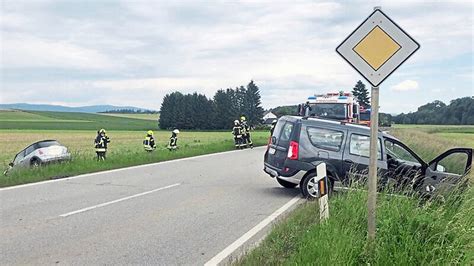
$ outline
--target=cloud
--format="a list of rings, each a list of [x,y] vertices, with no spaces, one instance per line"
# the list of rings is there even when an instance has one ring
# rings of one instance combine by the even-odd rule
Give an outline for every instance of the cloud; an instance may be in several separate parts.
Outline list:
[[[411,91],[418,90],[419,86],[418,82],[413,80],[405,80],[391,87],[391,90],[396,91]]]
[[[95,50],[84,48],[65,41],[54,41],[42,39],[24,35],[19,35],[2,40],[2,51],[1,68],[41,68],[46,67],[63,68],[101,69],[114,67],[117,65],[106,56]]]
[[[177,1],[173,2],[137,0],[109,1],[63,1],[49,0],[27,1],[2,1],[2,14],[0,18],[1,58],[1,102],[38,101],[48,102],[48,98],[37,95],[50,95],[51,101],[69,103],[70,105],[104,103],[129,105],[133,104],[156,109],[165,94],[175,90],[204,93],[211,98],[217,89],[245,85],[252,79],[260,86],[264,108],[299,103],[309,95],[329,91],[350,90],[361,77],[333,50],[373,9],[366,1],[341,1],[251,2],[224,1],[211,4],[204,1]],[[472,94],[472,52],[472,27],[460,27],[455,25],[472,25],[472,5],[467,2],[381,1],[382,9],[421,44],[421,49],[387,80],[387,88],[394,84],[390,101],[395,101],[389,111],[396,113],[397,103],[407,103],[406,99],[394,92],[418,88],[418,81],[425,87],[432,87],[457,74],[463,74],[458,85],[459,95]],[[455,60],[458,55],[466,59]],[[416,110],[417,102],[410,106]],[[53,93],[56,88],[62,93]]]

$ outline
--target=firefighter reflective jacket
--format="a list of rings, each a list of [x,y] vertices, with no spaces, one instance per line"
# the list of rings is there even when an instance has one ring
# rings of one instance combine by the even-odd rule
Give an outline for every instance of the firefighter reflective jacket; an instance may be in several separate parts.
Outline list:
[[[239,126],[234,126],[233,129],[233,135],[237,138],[241,138],[242,136],[242,128],[239,124]]]
[[[110,141],[109,137],[105,135],[106,136],[103,136],[99,134],[96,138],[94,142],[95,144],[95,148],[96,152],[106,152],[107,150],[107,145]]]
[[[155,149],[156,148],[155,141],[153,137],[154,136],[146,136],[143,142],[144,148],[147,151],[151,151]]]

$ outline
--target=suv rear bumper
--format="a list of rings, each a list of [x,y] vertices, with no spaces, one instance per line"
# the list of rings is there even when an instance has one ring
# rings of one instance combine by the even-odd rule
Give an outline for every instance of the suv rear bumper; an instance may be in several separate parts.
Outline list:
[[[306,173],[305,171],[299,171],[293,175],[291,176],[284,176],[280,175],[279,170],[269,166],[270,165],[265,164],[264,168],[264,172],[271,176],[273,178],[278,178],[294,184],[300,184],[301,179],[303,178]]]

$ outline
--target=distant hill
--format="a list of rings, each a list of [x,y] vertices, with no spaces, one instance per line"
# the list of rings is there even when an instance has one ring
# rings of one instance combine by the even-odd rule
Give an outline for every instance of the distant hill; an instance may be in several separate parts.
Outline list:
[[[78,107],[71,107],[58,105],[40,104],[16,103],[12,104],[0,104],[0,109],[12,109],[30,111],[41,111],[64,112],[70,112],[93,113],[97,113],[110,111],[114,110],[123,109],[139,111],[145,111],[149,109],[147,109],[129,106],[124,106],[102,105],[98,105]]]

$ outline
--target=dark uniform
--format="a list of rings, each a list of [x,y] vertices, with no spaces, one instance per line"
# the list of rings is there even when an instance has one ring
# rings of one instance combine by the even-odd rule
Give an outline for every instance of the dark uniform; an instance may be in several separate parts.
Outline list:
[[[235,148],[238,149],[243,147],[242,144],[243,135],[242,134],[242,127],[239,122],[240,121],[236,120],[234,122],[234,126],[232,132],[234,136]]]
[[[172,134],[170,138],[170,142],[168,148],[171,152],[171,150],[176,150],[177,148],[178,134],[180,133],[178,129],[176,129],[172,131]]]
[[[146,136],[143,142],[143,144],[145,151],[149,152],[153,152],[152,151],[157,148],[156,147],[155,140],[153,136],[153,131],[149,130],[151,131],[148,131]]]
[[[98,134],[94,142],[96,152],[97,156],[97,160],[104,160],[106,159],[106,155],[108,143],[110,143],[110,139],[109,138],[106,134],[106,132],[104,129],[100,129],[98,132]]]
[[[243,131],[242,133],[243,137],[243,141],[244,147],[249,146],[252,148],[253,148],[253,145],[250,134],[250,127],[247,123],[244,116],[243,118],[242,116],[241,121],[241,126]]]

